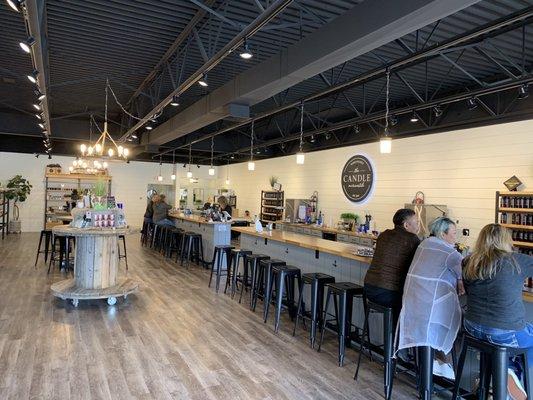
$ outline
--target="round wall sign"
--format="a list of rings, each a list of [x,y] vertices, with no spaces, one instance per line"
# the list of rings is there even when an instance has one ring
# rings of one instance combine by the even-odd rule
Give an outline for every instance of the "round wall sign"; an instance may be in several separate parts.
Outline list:
[[[374,170],[370,161],[364,155],[355,155],[349,159],[342,170],[341,179],[341,185],[344,193],[347,199],[353,202],[359,203],[365,201],[372,191],[374,183]]]

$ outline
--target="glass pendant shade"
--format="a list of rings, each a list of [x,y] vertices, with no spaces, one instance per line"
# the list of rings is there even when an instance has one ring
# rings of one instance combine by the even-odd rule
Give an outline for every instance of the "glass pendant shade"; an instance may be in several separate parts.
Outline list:
[[[255,169],[255,162],[251,161],[249,162],[248,163],[248,170],[250,171],[254,171]]]
[[[392,145],[392,139],[389,137],[384,137],[380,139],[380,153],[383,154],[387,154],[391,153]]]
[[[296,154],[296,163],[300,165],[303,165],[305,161],[305,154],[301,152],[300,152]]]

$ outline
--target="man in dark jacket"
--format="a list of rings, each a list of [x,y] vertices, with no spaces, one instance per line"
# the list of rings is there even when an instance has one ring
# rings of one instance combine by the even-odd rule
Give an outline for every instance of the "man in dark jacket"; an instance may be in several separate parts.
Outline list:
[[[403,286],[414,255],[420,241],[417,235],[419,228],[418,218],[413,210],[407,209],[399,209],[393,217],[394,229],[386,230],[380,234],[377,240],[374,256],[369,269],[365,277],[365,290],[367,298],[371,301],[381,305],[393,308],[395,321],[400,313],[402,302]]]

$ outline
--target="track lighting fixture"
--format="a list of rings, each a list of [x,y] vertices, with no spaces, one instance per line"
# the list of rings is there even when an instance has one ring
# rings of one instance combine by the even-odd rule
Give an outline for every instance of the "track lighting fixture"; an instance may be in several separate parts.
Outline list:
[[[37,70],[33,70],[31,74],[29,75],[27,75],[28,80],[30,80],[30,82],[35,83],[33,84],[37,83],[37,80],[39,72]]]
[[[309,140],[310,143],[315,143],[316,140],[314,136],[315,135],[311,135],[311,136]]]
[[[410,122],[415,123],[419,121],[418,115],[417,115],[416,111],[413,111],[413,113],[410,119]]]
[[[201,167],[198,163],[197,166],[198,169]]]
[[[246,38],[244,41],[243,49],[240,54],[240,57],[247,60],[252,58],[253,57],[253,53],[250,51],[247,40]]]
[[[30,36],[29,38],[19,43],[19,45],[23,51],[29,54],[31,51],[31,47],[35,44],[35,40],[34,38]]]
[[[527,99],[525,98],[529,97],[529,88],[528,84],[524,84],[520,86],[518,92],[518,98],[521,99]]]
[[[329,132],[328,131],[325,135],[325,139],[328,140],[331,138],[331,133]]]
[[[40,123],[38,124],[41,129],[44,129],[45,127],[43,123]]]
[[[469,110],[473,110],[477,108],[478,105],[475,97],[474,97],[467,99],[467,105]]]
[[[15,11],[19,13],[24,2],[24,0],[7,0],[7,4]]]
[[[154,128],[150,125],[147,125],[146,128],[147,130],[151,130]]]
[[[354,133],[358,134],[359,132],[360,134],[361,129],[359,125],[354,125],[353,130],[354,128]]]
[[[172,101],[170,103],[171,106],[175,107],[179,106],[179,96],[175,95],[174,97],[173,95]]]
[[[393,126],[397,125],[398,123],[398,117],[395,115],[391,115],[389,121],[390,121],[390,125]]]
[[[203,87],[207,87],[208,85],[207,79],[207,75],[205,74],[203,74],[201,78],[198,80],[198,84]]]
[[[33,106],[36,110],[40,111],[41,110],[41,106],[38,104],[33,104]]]
[[[42,118],[37,112],[35,115],[37,119],[42,120]]]
[[[443,113],[443,111],[441,107],[441,106],[438,105],[433,108],[433,112],[434,111],[436,117],[440,117]]]
[[[136,140],[137,138],[138,140],[138,137],[136,133],[132,133],[131,136],[131,138]]]
[[[39,101],[41,101],[46,97],[45,94],[41,93],[39,93],[38,98]]]

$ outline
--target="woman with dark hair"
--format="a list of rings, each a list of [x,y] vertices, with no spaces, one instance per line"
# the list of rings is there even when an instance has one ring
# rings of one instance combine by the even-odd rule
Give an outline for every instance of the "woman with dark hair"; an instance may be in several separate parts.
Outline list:
[[[467,295],[467,310],[463,320],[464,327],[469,334],[479,339],[504,346],[529,349],[527,356],[530,369],[533,364],[533,324],[525,321],[525,310],[522,298],[523,283],[525,279],[533,276],[533,257],[527,255],[514,252],[511,232],[506,228],[498,224],[488,224],[481,230],[472,254],[468,256],[463,264],[463,273],[465,288]],[[522,400],[527,398],[526,394],[520,381],[522,367],[512,359],[508,371],[508,395],[513,400]]]

